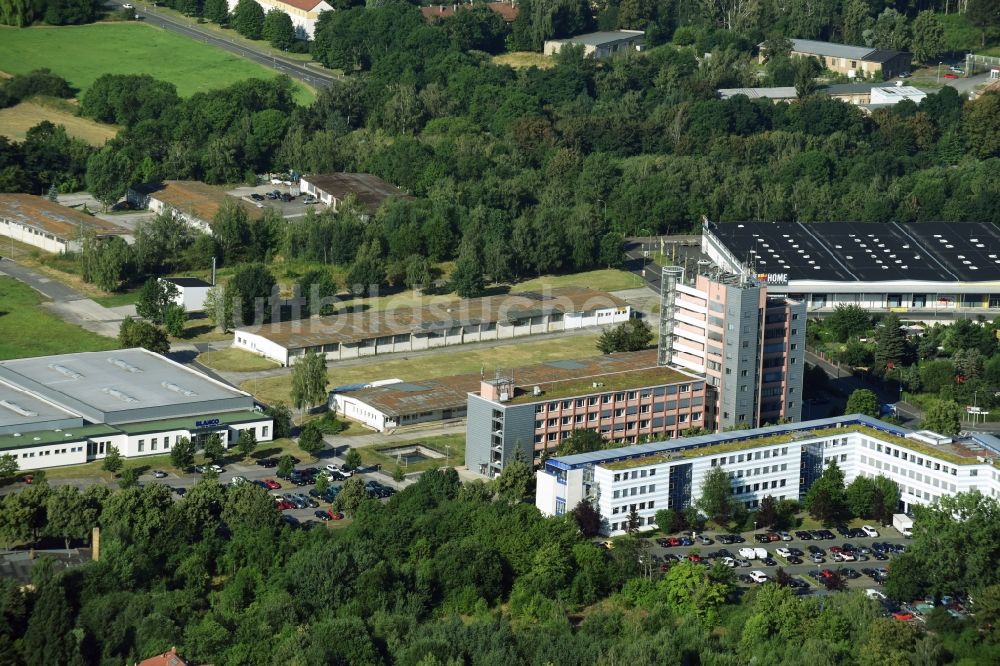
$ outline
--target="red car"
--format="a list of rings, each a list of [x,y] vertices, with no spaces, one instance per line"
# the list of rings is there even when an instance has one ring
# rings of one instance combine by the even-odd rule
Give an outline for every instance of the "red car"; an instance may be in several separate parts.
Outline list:
[[[282,487],[280,483],[273,479],[265,479],[263,482],[268,489],[274,490],[279,489]]]
[[[288,500],[284,500],[284,499],[277,502],[278,509],[283,511],[293,509],[297,507]]]
[[[951,79],[956,79],[959,77],[955,74],[950,72],[943,74],[944,78]]]
[[[701,557],[696,553],[692,553],[688,555],[687,559],[691,562],[695,563],[699,563],[701,561]]]
[[[901,611],[899,612],[893,613],[892,617],[897,620],[904,621],[909,621],[914,619],[914,614],[907,612]]]
[[[820,576],[825,579],[833,576],[833,572],[828,569],[824,569],[820,572]]]
[[[29,484],[29,485],[33,483],[33,475],[28,474],[30,475],[25,475],[22,479],[22,480],[25,484]]]
[[[680,540],[676,537],[669,537],[667,538],[668,546],[673,547],[679,546],[680,544]]]
[[[344,514],[340,512],[336,512],[331,510],[328,513],[332,521],[333,520],[340,520],[344,518]]]
[[[842,553],[843,549],[839,546],[831,546],[828,550],[832,553]]]

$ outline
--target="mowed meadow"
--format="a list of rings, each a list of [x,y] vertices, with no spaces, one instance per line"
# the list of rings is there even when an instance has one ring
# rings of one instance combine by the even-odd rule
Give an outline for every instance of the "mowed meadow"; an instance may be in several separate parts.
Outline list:
[[[101,74],[145,74],[173,83],[182,97],[227,86],[249,78],[271,78],[277,75],[274,71],[222,50],[183,36],[137,22],[133,23],[103,23],[75,26],[15,28],[0,26],[0,70],[10,74],[21,74],[45,67],[64,78],[79,91],[85,91]],[[313,91],[296,81],[297,99],[302,104],[311,102],[314,97]]]

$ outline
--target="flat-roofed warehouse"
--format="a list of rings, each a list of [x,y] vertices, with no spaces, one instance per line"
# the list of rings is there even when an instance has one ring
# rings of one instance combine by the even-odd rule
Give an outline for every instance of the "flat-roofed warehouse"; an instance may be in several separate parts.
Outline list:
[[[205,233],[212,234],[212,223],[219,210],[230,202],[243,208],[251,219],[260,219],[263,215],[263,209],[228,194],[221,188],[197,181],[166,181],[134,186],[127,194],[128,201],[141,208],[146,208],[155,213],[171,212],[175,217],[182,219],[191,226]]]
[[[531,292],[453,301],[416,308],[406,307],[380,312],[370,311],[280,322],[237,329],[234,334],[234,346],[287,365],[311,350],[325,355],[328,360],[340,360],[388,353],[412,351],[491,340],[506,339],[625,322],[631,315],[631,308],[624,300],[605,292],[573,287],[561,287],[541,293]]]
[[[462,418],[466,417],[468,394],[480,391],[485,374],[477,372],[410,382],[397,379],[380,380],[369,383],[336,388],[331,391],[329,402],[330,409],[347,418],[361,422],[366,426],[380,432],[417,423]],[[509,373],[514,376],[519,389],[519,394],[532,392],[535,386],[548,388],[583,378],[600,383],[602,377],[610,373],[639,372],[658,368],[656,350],[644,350],[575,359],[568,361],[559,360],[510,369]],[[671,372],[665,368],[663,374]]]
[[[83,237],[88,233],[101,237],[123,234],[124,230],[103,220],[51,201],[43,197],[25,194],[0,194],[0,233],[7,237],[52,253],[61,253],[80,250]]]
[[[904,312],[919,316],[945,316],[960,312],[994,313],[1000,309],[1000,232],[994,224],[925,222],[912,224],[831,222],[815,223],[765,223],[761,222],[717,223],[707,222],[703,225],[702,252],[724,270],[739,274],[750,273],[767,282],[769,292],[804,301],[809,311],[824,312],[843,304],[854,304],[871,310]]]
[[[300,180],[300,191],[312,195],[336,211],[347,197],[353,195],[366,215],[371,216],[389,199],[399,199],[414,200],[415,198],[373,174],[339,172],[330,174],[303,175]]]
[[[271,440],[272,419],[256,410],[253,396],[145,349],[126,349],[17,359],[0,362],[0,453],[14,453],[21,469],[41,468],[81,463],[105,457],[111,445],[116,447],[125,458],[168,453],[179,437],[187,437],[201,445],[208,436],[217,432],[226,446],[235,442],[241,430],[251,429],[259,441]]]

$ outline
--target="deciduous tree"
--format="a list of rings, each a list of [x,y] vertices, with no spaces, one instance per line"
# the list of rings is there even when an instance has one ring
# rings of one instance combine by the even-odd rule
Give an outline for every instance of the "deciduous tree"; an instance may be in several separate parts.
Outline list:
[[[926,9],[918,14],[912,25],[912,38],[910,47],[916,59],[921,62],[930,62],[938,58],[946,49],[944,38],[944,28],[934,12]]]
[[[602,437],[600,433],[592,429],[581,428],[575,430],[559,444],[558,455],[571,455],[601,450],[606,444],[606,440]]]
[[[946,435],[957,435],[961,430],[961,409],[958,404],[950,400],[932,400],[927,403],[921,423],[921,428],[929,430]]]
[[[250,39],[261,39],[265,20],[265,15],[261,6],[254,0],[239,0],[232,13],[232,26],[242,35]]]
[[[223,445],[221,437],[218,433],[211,433],[206,440],[204,446],[204,456],[214,464],[219,464],[225,456],[225,448]]]
[[[845,409],[845,414],[864,414],[874,418],[878,418],[880,410],[878,398],[875,393],[868,389],[857,389],[853,391],[848,399]]]
[[[253,452],[258,444],[253,430],[249,428],[241,429],[237,444],[237,448],[244,458],[248,458]]]
[[[301,411],[319,404],[326,402],[328,381],[325,357],[310,349],[307,353],[300,357],[293,367],[291,397],[293,405]]]
[[[109,445],[106,451],[106,455],[102,463],[102,469],[116,475],[122,468],[124,464],[123,458],[118,448],[113,445]]]
[[[279,9],[271,9],[266,13],[262,29],[262,37],[266,40],[275,48],[282,50],[286,50],[290,48],[295,40],[295,29],[289,15]]]
[[[179,437],[175,441],[170,453],[171,464],[178,469],[183,471],[191,468],[194,464],[196,449],[195,445],[188,437]]]
[[[316,454],[324,447],[324,441],[322,432],[315,421],[310,421],[302,427],[299,438],[299,446],[302,450],[311,455],[315,458]]]
[[[728,522],[732,512],[732,485],[728,475],[721,467],[713,467],[705,476],[702,482],[701,495],[696,504],[698,508],[718,524],[724,524]]]
[[[164,331],[151,323],[126,317],[120,324],[118,343],[122,349],[141,347],[159,354],[166,354],[170,349],[170,344]]]

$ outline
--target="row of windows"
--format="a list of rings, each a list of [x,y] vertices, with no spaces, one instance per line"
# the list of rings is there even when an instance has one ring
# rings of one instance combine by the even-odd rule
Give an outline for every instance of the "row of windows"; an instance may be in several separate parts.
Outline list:
[[[936,476],[929,475],[925,475],[912,469],[902,469],[895,465],[891,465],[863,455],[859,457],[863,464],[869,464],[880,470],[912,479],[916,481],[954,492],[957,492],[955,484],[942,481]]]
[[[617,499],[632,496],[640,495],[655,492],[656,487],[654,483],[649,485],[639,486],[626,489],[616,490],[613,493],[613,499]]]
[[[780,465],[766,466],[745,470],[729,471],[729,478],[732,479],[754,476],[758,476],[762,474],[775,473],[782,471],[787,471],[787,462]]]
[[[45,449],[37,452],[38,457],[42,457],[54,454],[66,454],[67,452],[74,453],[83,451],[83,445],[79,446],[57,449]],[[32,458],[36,457],[36,451],[31,451],[20,454],[22,458]],[[16,457],[16,453],[12,455]]]
[[[626,530],[629,528],[628,521],[623,521],[621,522],[611,522],[611,531]],[[638,526],[643,526],[647,524],[651,525],[655,525],[655,520],[651,517],[647,519],[640,516],[638,519]]]
[[[788,447],[777,447],[779,448],[759,450],[744,454],[734,454],[728,456],[728,464],[741,463],[745,461],[767,459],[781,455],[788,455]],[[710,459],[710,466],[714,467],[727,464],[727,456],[723,456]]]
[[[654,395],[661,396],[668,394],[672,395],[676,393],[687,393],[691,391],[691,384],[682,384],[675,390],[673,386],[667,387],[658,387],[654,389],[643,389],[639,391],[633,391],[603,394],[599,396],[591,396],[587,398],[579,398],[538,404],[535,408],[536,413],[541,413],[547,410],[554,411],[561,409],[570,409],[575,405],[576,407],[593,406],[599,404],[607,404],[613,401],[635,400],[641,397],[645,399]]]
[[[786,486],[786,479],[781,479],[768,482],[757,483],[740,486],[736,486],[733,491],[735,495],[739,495],[757,491],[777,488]]]
[[[922,457],[902,449],[893,447],[876,442],[863,439],[862,444],[865,448],[872,448],[871,444],[875,444],[875,450],[882,453],[907,461],[914,462],[919,465],[956,476],[957,476],[957,468],[928,459]]]
[[[613,479],[616,482],[623,480],[651,477],[656,475],[656,468],[649,468],[651,469],[632,470],[629,472],[615,473]]]
[[[629,512],[637,510],[655,509],[655,501],[650,501],[648,502],[641,502],[637,504],[625,505],[612,507],[612,515],[631,513]]]
[[[554,418],[543,420],[539,419],[535,421],[535,430],[547,427],[551,428],[584,423],[586,415],[588,421],[593,422],[603,419],[618,418],[624,418],[627,416],[632,416],[635,414],[626,414],[624,409],[620,409],[615,411],[614,415],[593,412],[588,415],[580,414],[573,416],[565,416],[560,419]],[[688,413],[682,412],[677,415],[677,422],[685,424],[688,420]],[[697,421],[701,419],[701,411],[691,412],[691,421]],[[645,420],[640,422],[640,427],[644,427],[648,426],[649,422]],[[649,409],[643,409],[640,413],[645,414],[649,413]]]

